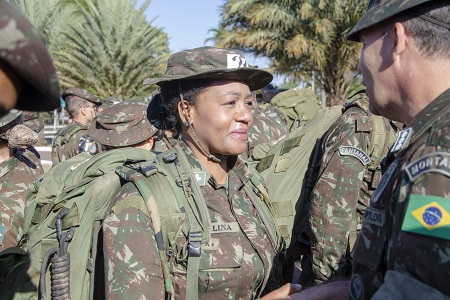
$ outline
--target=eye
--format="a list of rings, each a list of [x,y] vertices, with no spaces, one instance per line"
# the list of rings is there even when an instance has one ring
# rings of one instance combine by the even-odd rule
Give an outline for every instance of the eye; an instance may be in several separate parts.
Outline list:
[[[253,108],[255,105],[255,101],[251,100],[246,100],[245,103],[246,106]]]
[[[226,100],[224,104],[224,105],[231,106],[235,105],[236,104],[236,100],[232,99],[234,100],[229,99],[231,100]]]

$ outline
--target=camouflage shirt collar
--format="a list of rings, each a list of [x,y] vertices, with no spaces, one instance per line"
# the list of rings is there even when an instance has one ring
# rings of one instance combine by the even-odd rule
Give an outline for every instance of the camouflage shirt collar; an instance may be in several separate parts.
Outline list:
[[[229,169],[228,176],[228,180],[234,172],[242,182],[246,183],[252,176],[251,172],[248,169],[243,159],[239,156],[229,156],[227,161]],[[188,160],[192,168],[193,172],[204,172],[207,174],[206,181],[211,183],[211,179],[215,183],[216,181],[213,177],[200,162],[195,156],[191,149],[187,145],[181,137],[179,145],[185,153]]]
[[[449,110],[450,106],[450,89],[448,89],[434,100],[419,113],[414,120],[410,127],[412,128],[414,140],[415,139],[422,135],[424,131],[425,131],[441,118],[442,113],[444,113]]]

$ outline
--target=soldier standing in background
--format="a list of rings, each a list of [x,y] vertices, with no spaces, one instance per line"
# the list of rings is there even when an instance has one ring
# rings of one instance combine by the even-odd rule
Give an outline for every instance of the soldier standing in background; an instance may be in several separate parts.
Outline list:
[[[29,158],[30,155],[25,155],[26,148],[37,142],[38,138],[37,134],[26,126],[22,125],[23,119],[22,112],[14,109],[6,115],[0,118],[0,211],[1,218],[0,229],[0,252],[7,248],[17,246],[23,232],[24,216],[24,211],[26,203],[26,195],[31,185],[43,172],[42,167]]]
[[[18,12],[5,0],[0,0],[0,85],[1,89],[0,98],[0,117],[6,115],[11,108],[15,107],[18,109],[32,111],[51,111],[59,106],[59,90],[58,79],[44,40],[40,34],[31,24],[27,19]]]
[[[288,252],[294,256],[297,261],[300,257],[300,249],[307,248],[302,258],[302,269],[299,283],[303,286],[318,284],[331,279],[351,277],[352,266],[350,254],[361,226],[362,217],[372,195],[381,178],[381,168],[380,163],[395,140],[395,132],[387,119],[370,113],[368,107],[368,100],[365,94],[361,93],[343,107],[343,113],[325,134],[319,151],[321,158],[315,163],[318,170],[315,178],[306,178],[306,183],[312,181],[316,183],[307,194],[301,196],[310,202],[307,214],[303,215],[298,211],[293,228],[293,241]],[[300,246],[295,243],[305,244]],[[312,175],[308,173],[305,177]]]
[[[370,1],[367,12],[348,34],[348,39],[363,42],[359,65],[368,97],[370,110],[387,118],[397,120],[405,124],[405,130],[400,132],[385,161],[385,172],[370,200],[370,205],[364,214],[362,228],[353,250],[353,273],[351,281],[334,282],[309,289],[294,295],[289,299],[344,299],[349,296],[353,299],[443,299],[450,297],[450,266],[448,256],[450,245],[450,174],[449,170],[450,152],[450,36],[450,1],[404,0]]]
[[[87,126],[97,115],[98,109],[102,102],[97,96],[81,88],[70,88],[61,95],[66,104],[66,109],[74,122],[61,129],[55,134],[52,144],[52,161],[53,165],[59,162],[72,157],[82,152],[86,152],[93,156],[101,151],[101,145],[94,141],[87,133]]]

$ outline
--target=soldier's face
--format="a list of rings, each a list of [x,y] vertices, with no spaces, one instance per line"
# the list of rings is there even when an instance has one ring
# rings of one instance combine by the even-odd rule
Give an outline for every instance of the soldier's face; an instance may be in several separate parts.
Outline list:
[[[20,90],[21,90],[23,82],[21,78],[6,64],[0,61],[0,117],[6,115],[16,104]]]
[[[213,155],[235,155],[242,154],[247,148],[247,141],[249,129],[253,122],[252,110],[254,103],[254,96],[250,91],[248,86],[242,83],[233,81],[219,81],[213,85],[207,88],[199,95],[195,105],[190,106],[189,111],[189,119],[202,145]]]
[[[388,117],[390,106],[393,101],[393,96],[392,92],[395,88],[396,83],[395,78],[392,73],[392,49],[391,30],[384,28],[379,27],[365,30],[361,34],[360,38],[363,45],[358,66],[358,71],[362,74],[363,80],[362,84],[366,86],[366,93],[369,99],[369,108],[372,113],[381,115]]]

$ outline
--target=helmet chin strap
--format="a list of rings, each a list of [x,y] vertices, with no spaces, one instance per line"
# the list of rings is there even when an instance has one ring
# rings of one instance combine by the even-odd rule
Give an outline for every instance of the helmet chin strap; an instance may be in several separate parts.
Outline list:
[[[185,109],[184,100],[183,93],[182,95],[180,84],[178,86],[179,88],[179,92],[181,104],[186,120],[183,124],[183,125],[187,126],[190,132],[194,142],[198,147],[203,154],[209,159],[215,162],[220,163],[225,160],[227,156],[226,155],[221,159],[209,153],[202,145],[200,141],[197,136],[195,131],[187,116]]]

